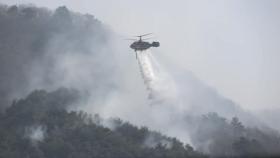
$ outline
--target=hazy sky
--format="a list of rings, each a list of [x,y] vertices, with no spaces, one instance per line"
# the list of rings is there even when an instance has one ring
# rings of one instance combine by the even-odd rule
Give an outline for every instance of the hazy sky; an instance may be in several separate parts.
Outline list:
[[[241,104],[243,108],[254,110],[258,109],[273,108],[278,108],[280,105],[280,83],[280,75],[279,62],[280,56],[279,52],[280,48],[280,1],[276,0],[175,0],[171,1],[155,0],[68,0],[0,0],[1,3],[10,4],[30,3],[51,8],[55,8],[59,6],[64,5],[73,10],[84,13],[91,13],[107,25],[120,34],[120,41],[126,36],[152,32],[155,33],[156,39],[161,42],[161,47],[153,52],[164,58],[168,58],[171,62],[191,71],[199,78],[209,85],[215,88],[223,95]]]

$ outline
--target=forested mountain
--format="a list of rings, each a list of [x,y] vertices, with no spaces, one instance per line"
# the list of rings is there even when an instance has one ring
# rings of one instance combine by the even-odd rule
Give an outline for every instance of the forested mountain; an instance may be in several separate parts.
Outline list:
[[[213,89],[206,87],[190,75],[178,75],[176,82],[188,82],[182,89],[186,89],[181,97],[193,104],[189,113],[184,113],[172,118],[172,124],[165,123],[165,118],[156,123],[165,124],[166,130],[174,127],[174,131],[179,129],[180,134],[189,135],[195,150],[189,145],[185,145],[177,139],[165,136],[161,133],[152,131],[145,127],[138,127],[118,119],[106,119],[77,110],[84,98],[91,94],[89,107],[94,107],[97,103],[102,108],[105,104],[116,105],[113,110],[122,110],[122,107],[133,107],[131,113],[140,119],[146,118],[132,104],[137,104],[140,99],[131,97],[130,92],[136,93],[136,78],[140,80],[140,75],[133,78],[121,78],[120,68],[130,68],[130,64],[118,65],[111,47],[110,39],[111,33],[103,24],[91,15],[71,12],[65,7],[60,7],[53,11],[28,5],[24,6],[10,6],[0,5],[0,106],[1,110],[0,117],[0,158],[29,157],[40,157],[47,158],[64,157],[133,158],[156,158],[205,157],[201,152],[212,157],[264,157],[280,155],[280,138],[279,133],[266,127],[262,128],[247,127],[236,117],[229,119],[223,116],[229,114],[236,115],[242,109],[236,108],[235,103],[222,97],[218,93],[213,93]],[[148,114],[156,114],[163,111],[159,110]],[[133,76],[129,72],[126,76]],[[130,103],[122,106],[123,103]],[[121,100],[131,100],[126,102]]]
[[[38,90],[33,92],[25,98],[13,102],[13,105],[8,108],[5,114],[1,115],[0,124],[0,158],[16,158],[20,157],[25,158],[54,158],[71,157],[88,158],[92,157],[105,158],[178,158],[194,157],[197,158],[205,156],[196,151],[189,145],[185,145],[176,139],[164,136],[159,133],[151,131],[144,127],[139,128],[118,119],[112,119],[108,120],[114,127],[108,128],[103,125],[104,120],[97,115],[93,116],[83,112],[66,111],[67,107],[71,106],[75,106],[75,103],[79,97],[77,91],[65,89],[60,89],[49,93],[43,90]]]
[[[73,77],[68,77],[67,74],[72,75],[70,71],[64,67],[71,67],[72,71],[76,67],[73,62],[75,58],[81,58],[83,55],[89,58],[90,55],[99,53],[99,57],[106,53],[106,42],[108,41],[106,27],[103,25],[91,15],[84,15],[77,13],[71,12],[65,7],[60,7],[53,11],[44,8],[40,8],[28,5],[12,6],[0,5],[0,93],[0,107],[5,107],[15,98],[25,96],[36,88],[44,88],[55,89],[61,86],[72,83]],[[77,84],[81,84],[80,79],[77,79]],[[100,59],[91,56],[94,59]],[[87,64],[85,68],[89,66]],[[76,75],[75,77],[81,77]]]

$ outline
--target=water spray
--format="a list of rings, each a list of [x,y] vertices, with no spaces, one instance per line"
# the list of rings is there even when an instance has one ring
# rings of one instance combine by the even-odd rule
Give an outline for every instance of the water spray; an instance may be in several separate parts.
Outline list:
[[[174,85],[171,83],[173,83],[169,76],[163,71],[159,64],[152,55],[150,51],[143,51],[141,52],[136,52],[138,57],[138,62],[140,70],[141,75],[144,81],[144,83],[148,92],[148,98],[150,102],[151,100],[151,105],[157,105],[155,104],[162,105],[163,103],[167,103],[170,104],[171,101],[173,103],[177,100],[173,98],[176,97],[176,89]]]
[[[152,99],[154,91],[155,91],[154,85],[157,79],[153,70],[150,60],[147,55],[150,52],[137,52],[138,58],[138,62],[140,70],[141,75],[144,81],[144,83],[149,94],[149,99]]]

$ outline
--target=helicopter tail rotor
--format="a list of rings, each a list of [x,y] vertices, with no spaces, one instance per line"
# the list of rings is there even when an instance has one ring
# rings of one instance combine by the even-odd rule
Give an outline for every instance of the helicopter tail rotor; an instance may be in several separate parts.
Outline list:
[[[152,42],[151,46],[154,47],[159,47],[160,45],[160,43],[158,42]]]

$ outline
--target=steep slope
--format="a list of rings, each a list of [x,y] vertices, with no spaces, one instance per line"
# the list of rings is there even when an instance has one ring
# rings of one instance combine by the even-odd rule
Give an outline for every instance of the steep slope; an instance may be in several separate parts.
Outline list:
[[[0,48],[1,52],[0,56],[0,101],[1,107],[7,106],[13,98],[25,96],[35,88],[41,88],[54,89],[63,85],[69,87],[73,85],[77,87],[87,87],[82,84],[87,81],[80,82],[82,78],[88,78],[84,75],[90,75],[95,76],[94,81],[101,79],[96,76],[100,76],[104,82],[109,79],[104,76],[104,72],[108,73],[113,72],[109,69],[113,68],[113,63],[107,63],[105,66],[99,63],[109,56],[108,40],[106,27],[102,25],[100,21],[96,20],[92,15],[83,15],[71,12],[65,7],[58,7],[55,11],[51,11],[45,8],[39,8],[32,6],[10,6],[0,5]],[[76,67],[82,68],[87,70],[89,64],[97,65],[104,70],[101,71],[89,72],[81,70],[74,71]],[[99,86],[97,85],[92,82],[92,86]],[[86,65],[84,68],[82,64]]]

